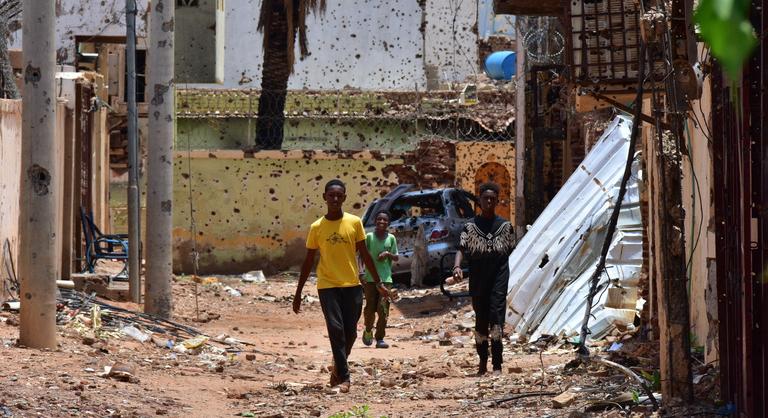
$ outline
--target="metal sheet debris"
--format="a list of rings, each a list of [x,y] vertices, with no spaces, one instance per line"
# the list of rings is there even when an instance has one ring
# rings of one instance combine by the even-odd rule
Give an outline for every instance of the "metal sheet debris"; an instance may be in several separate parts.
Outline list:
[[[617,116],[580,165],[525,235],[509,258],[510,272],[507,300],[507,321],[519,339],[535,340],[544,335],[555,335],[566,338],[577,336],[583,319],[590,278],[596,267],[612,209],[613,209],[626,162],[632,121],[628,117]],[[617,326],[631,327],[642,299],[638,300],[637,286],[642,264],[642,229],[638,184],[640,174],[636,161],[621,210],[617,228],[610,249],[590,322],[591,339],[598,339],[608,334]]]

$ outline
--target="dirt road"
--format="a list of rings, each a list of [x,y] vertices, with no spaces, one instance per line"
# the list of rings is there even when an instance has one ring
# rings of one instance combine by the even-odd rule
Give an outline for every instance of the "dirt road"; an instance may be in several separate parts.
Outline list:
[[[352,387],[349,394],[336,393],[327,386],[331,354],[315,289],[308,284],[302,312],[296,316],[290,309],[295,277],[286,275],[270,278],[266,283],[246,284],[235,278],[211,279],[208,285],[199,285],[199,312],[195,312],[193,283],[182,276],[175,283],[175,319],[211,336],[230,337],[248,343],[238,352],[225,353],[209,344],[199,352],[180,353],[160,345],[166,340],[159,334],[143,343],[117,333],[101,333],[95,338],[80,326],[62,326],[59,350],[41,351],[15,347],[18,315],[3,313],[4,326],[0,326],[4,347],[0,351],[4,366],[0,374],[0,416],[173,416],[196,417],[235,416],[279,417],[330,416],[410,417],[415,416],[566,416],[572,411],[582,411],[590,400],[607,398],[633,390],[622,375],[595,367],[567,373],[562,368],[573,357],[563,348],[506,344],[504,372],[501,376],[474,377],[476,362],[471,331],[473,317],[466,300],[450,301],[435,289],[401,291],[402,299],[393,305],[387,333],[390,349],[376,349],[356,343],[351,358]],[[131,374],[128,381],[99,376],[106,366],[116,365]],[[562,409],[554,409],[553,397],[569,389],[575,394],[573,403]],[[512,395],[521,397],[501,402],[494,401]],[[232,295],[225,287],[230,286],[242,295]],[[649,410],[645,407],[634,407],[637,414]]]

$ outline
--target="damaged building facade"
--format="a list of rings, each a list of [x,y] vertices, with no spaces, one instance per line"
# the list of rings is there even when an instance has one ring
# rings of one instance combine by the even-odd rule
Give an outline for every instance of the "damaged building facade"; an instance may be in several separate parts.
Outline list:
[[[593,310],[592,330],[598,337],[604,328],[603,308],[631,309],[640,315],[613,325],[641,324],[641,336],[658,343],[663,403],[693,400],[691,384],[709,375],[720,379],[717,400],[726,402],[728,412],[743,416],[764,416],[766,354],[765,323],[766,271],[765,150],[764,113],[766,44],[764,40],[766,13],[761,1],[750,3],[749,19],[759,38],[757,49],[745,63],[738,82],[729,82],[709,47],[692,33],[692,3],[685,2],[658,3],[611,0],[573,2],[496,0],[496,13],[516,13],[520,53],[518,68],[526,83],[518,86],[518,145],[534,157],[522,159],[518,167],[518,193],[530,198],[541,164],[535,154],[549,146],[543,132],[537,133],[536,117],[569,108],[567,130],[561,138],[567,144],[582,143],[589,159],[605,139],[595,140],[615,127],[610,122],[616,113],[636,114],[640,129],[635,163],[638,167],[637,196],[642,244],[635,239],[618,253],[609,252],[607,266],[618,263],[622,268],[602,275],[603,282],[616,282]],[[529,268],[530,273],[510,282],[509,321],[522,336],[575,335],[574,326],[559,318],[561,303],[578,287],[578,280],[566,275],[565,283],[540,276],[563,257],[543,258],[560,247],[541,247],[559,220],[557,212],[546,208],[531,231],[545,231],[541,238],[526,236],[511,261],[537,260]],[[645,92],[637,97],[642,47],[647,47]],[[539,204],[518,200],[518,219],[537,215]],[[625,256],[642,252],[627,284]],[[645,307],[615,304],[633,292]],[[559,95],[551,94],[542,102],[539,92],[555,85],[562,88]],[[614,242],[627,236],[620,219]],[[536,33],[544,26],[552,29],[545,38]],[[552,61],[541,65],[542,49]],[[618,300],[609,292],[617,287],[622,295]],[[563,165],[573,163],[567,155],[560,156]],[[531,302],[531,297],[544,302],[545,307]],[[556,56],[562,45],[563,57]]]
[[[370,203],[400,183],[412,183],[421,188],[459,186],[473,192],[476,185],[490,178],[506,187],[505,216],[514,215],[515,160],[514,137],[514,91],[509,83],[491,83],[482,74],[482,61],[493,50],[514,48],[513,18],[494,15],[492,2],[362,2],[329,6],[324,13],[308,16],[307,27],[311,55],[297,62],[288,84],[283,143],[280,151],[259,151],[254,148],[263,59],[262,35],[257,29],[261,0],[176,0],[175,5],[177,112],[174,193],[174,271],[191,273],[193,254],[199,254],[199,272],[239,272],[262,268],[269,272],[296,266],[308,224],[323,213],[319,189],[330,178],[340,177],[349,183],[348,210],[360,215]],[[126,229],[127,149],[125,91],[125,26],[121,3],[109,1],[86,6],[76,0],[57,1],[58,63],[103,74],[108,91],[111,178],[110,217],[106,222],[117,232]],[[147,22],[151,14],[146,1],[139,1],[137,71],[140,139],[145,142],[148,87],[145,83]],[[21,46],[21,32],[15,24],[10,47]],[[475,87],[461,94],[467,83]]]

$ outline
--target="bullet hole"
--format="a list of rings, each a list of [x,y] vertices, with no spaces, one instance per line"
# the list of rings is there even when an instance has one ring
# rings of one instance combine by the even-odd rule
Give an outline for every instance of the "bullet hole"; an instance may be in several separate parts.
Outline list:
[[[323,176],[321,175],[319,175],[314,178],[316,179],[314,180],[319,181],[323,179]]]
[[[183,173],[181,174],[184,179],[188,179],[190,178],[189,174],[185,173]]]
[[[275,189],[274,188],[270,188],[269,191],[270,194],[274,194],[275,193]]]
[[[25,299],[29,300],[33,298],[32,297],[31,293],[27,293],[29,292],[25,293]]]
[[[36,164],[34,164],[27,170],[27,174],[30,182],[31,182],[34,193],[40,196],[47,195],[49,191],[48,188],[50,184],[51,180],[49,172],[44,168]]]
[[[211,211],[211,215],[214,216],[216,216],[216,211]]]
[[[166,213],[170,213],[172,209],[172,201],[170,200],[166,200],[161,202],[161,211]]]
[[[164,98],[165,94],[169,91],[169,86],[164,84],[154,84],[154,95],[151,101],[152,105],[158,106],[164,103]],[[155,112],[158,113],[155,115],[156,119],[159,117],[159,112]]]
[[[539,266],[537,267],[542,268],[549,262],[549,259],[548,254],[545,253],[544,257],[543,257]]]
[[[27,66],[25,70],[25,83],[31,83],[35,87],[37,87],[37,83],[41,80],[41,71],[39,67],[32,67],[30,62]]]
[[[174,21],[173,19],[169,19],[171,20],[162,23],[161,30],[164,32],[173,32],[174,28]]]
[[[240,213],[240,212],[239,208],[233,208],[233,212],[236,213]]]
[[[354,209],[359,209],[363,206],[359,203],[355,203],[353,206]]]
[[[272,199],[270,200],[274,201],[278,201],[278,198],[276,197],[272,197]]]

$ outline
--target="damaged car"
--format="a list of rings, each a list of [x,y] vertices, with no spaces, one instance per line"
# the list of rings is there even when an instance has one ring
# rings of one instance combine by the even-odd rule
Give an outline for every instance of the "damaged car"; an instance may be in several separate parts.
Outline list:
[[[398,186],[387,195],[371,203],[363,216],[363,223],[367,233],[374,230],[375,215],[382,211],[390,212],[390,232],[396,237],[400,259],[392,264],[392,272],[395,279],[410,281],[412,263],[416,255],[414,250],[421,244],[426,248],[426,274],[424,278],[426,283],[434,284],[438,282],[443,271],[453,263],[453,257],[458,247],[460,233],[465,223],[471,220],[475,214],[474,207],[477,198],[470,193],[456,188],[448,188],[417,190],[410,183]]]

